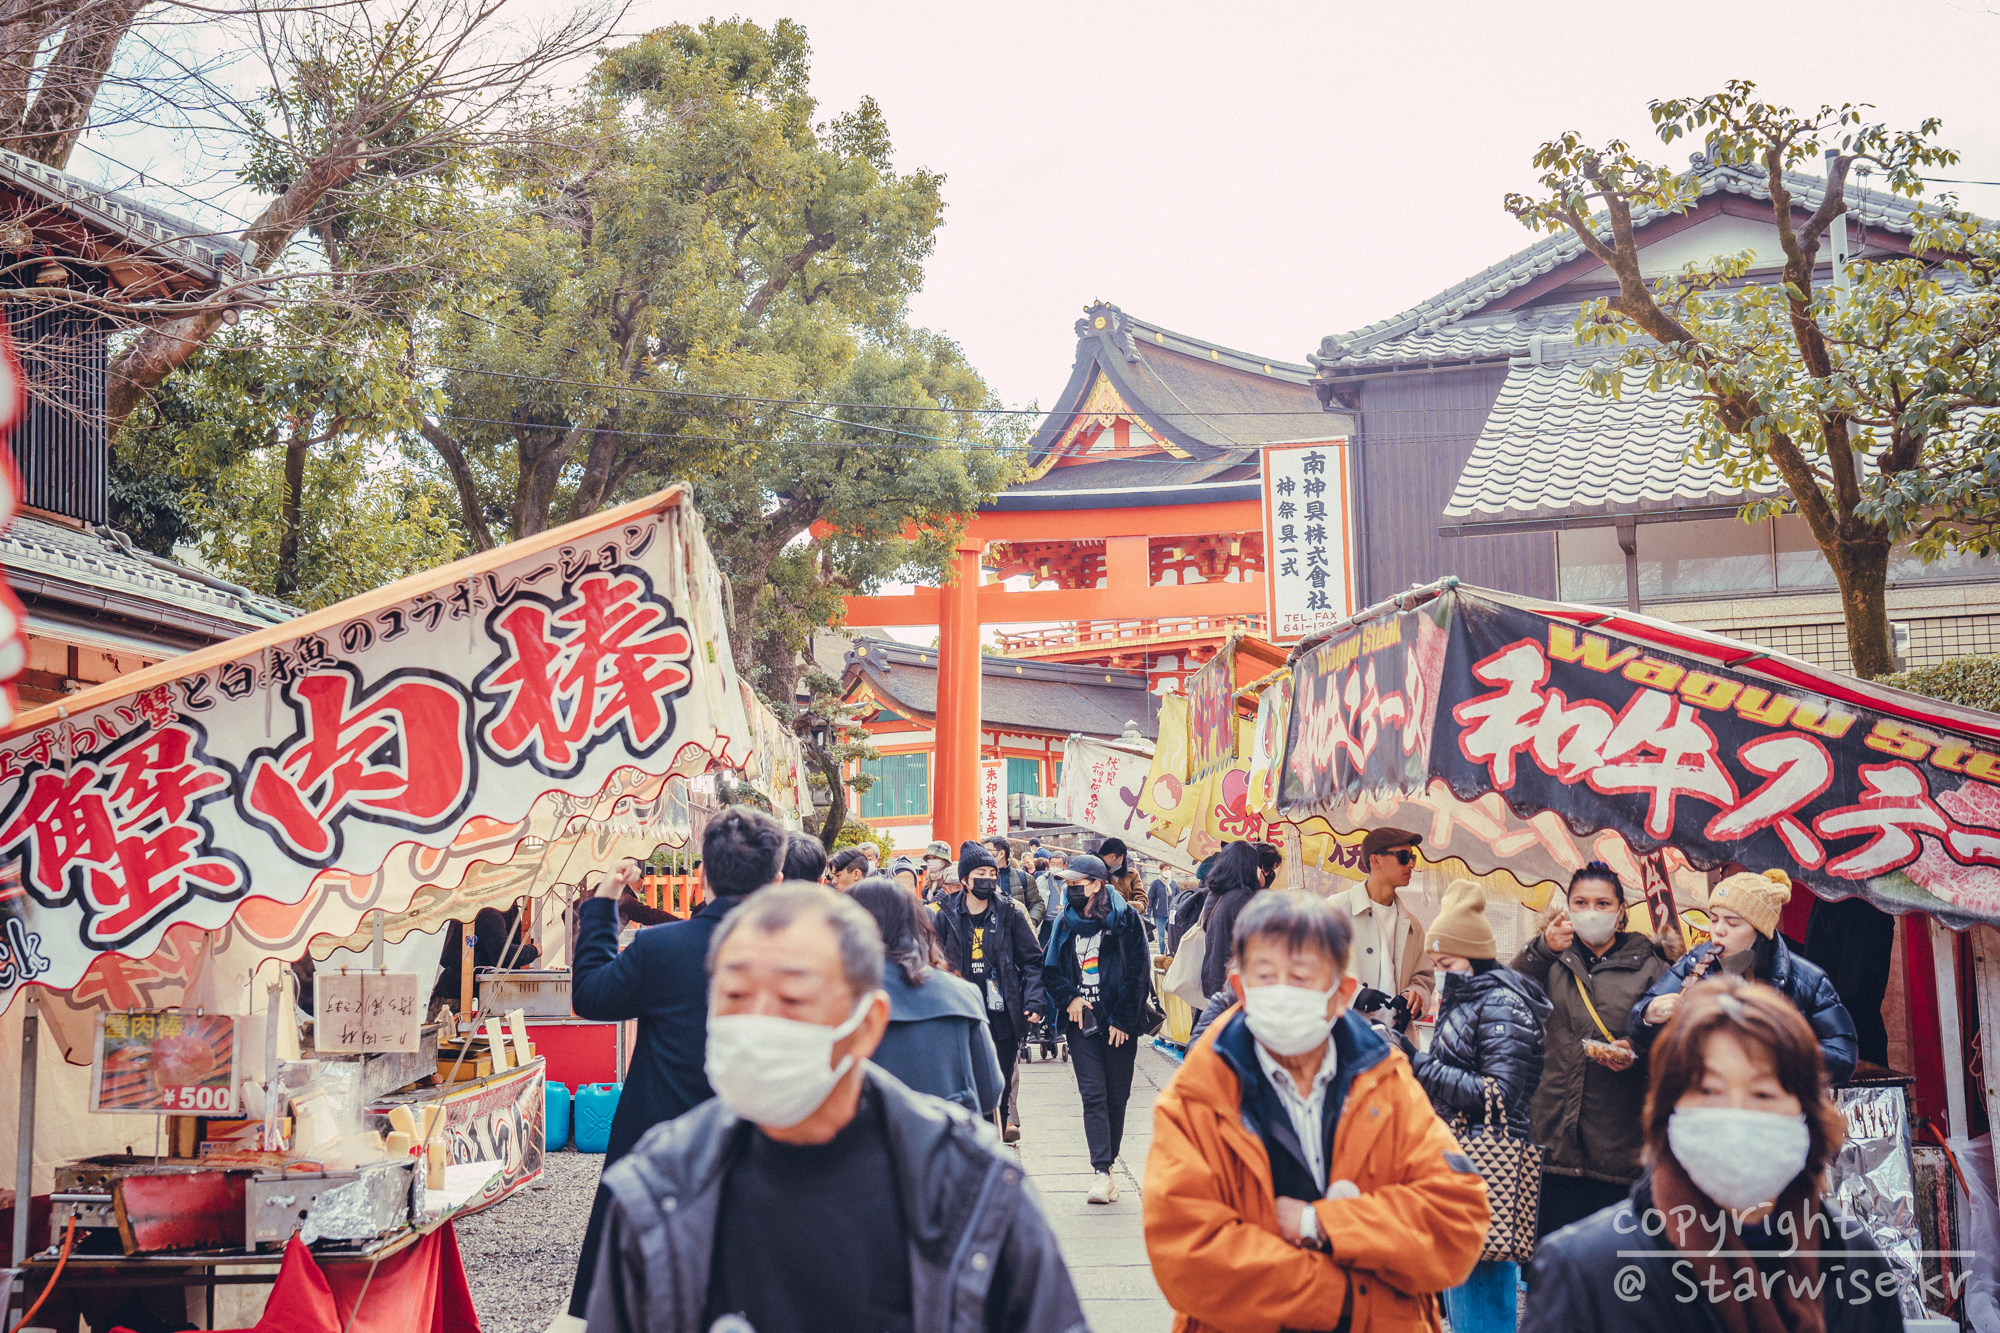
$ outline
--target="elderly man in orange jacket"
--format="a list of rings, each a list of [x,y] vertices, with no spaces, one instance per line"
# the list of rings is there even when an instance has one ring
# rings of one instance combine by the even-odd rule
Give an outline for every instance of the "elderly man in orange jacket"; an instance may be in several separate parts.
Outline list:
[[[1475,1167],[1434,1112],[1406,1059],[1347,1007],[1359,981],[1346,973],[1353,929],[1348,916],[1317,895],[1282,891],[1258,894],[1236,921],[1229,984],[1239,999],[1194,1045],[1172,1083],[1158,1098],[1143,1199],[1145,1235],[1155,1278],[1178,1314],[1175,1333],[1273,1333],[1286,1329],[1387,1333],[1439,1328],[1439,1294],[1465,1280],[1477,1259],[1488,1229],[1487,1191]]]

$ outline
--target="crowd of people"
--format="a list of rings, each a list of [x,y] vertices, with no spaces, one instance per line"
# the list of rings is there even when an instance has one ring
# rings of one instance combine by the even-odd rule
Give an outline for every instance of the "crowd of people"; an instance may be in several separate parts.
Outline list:
[[[579,913],[574,996],[579,1016],[639,1024],[569,1313],[602,1329],[1077,1329],[1085,1317],[1040,1203],[1005,1144],[1023,1133],[1011,1090],[1023,1051],[1060,1043],[1075,1073],[1079,1123],[1030,1130],[1081,1135],[1094,1174],[1088,1202],[1113,1206],[1136,1052],[1161,1021],[1159,981],[1181,951],[1203,999],[1181,1067],[1157,1099],[1141,1204],[1152,1272],[1184,1329],[1563,1330],[1620,1326],[1754,1333],[1901,1328],[1893,1277],[1866,1232],[1830,1209],[1823,1179],[1843,1134],[1829,1089],[1856,1068],[1856,1027],[1825,972],[1788,946],[1777,925],[1792,888],[1781,872],[1728,874],[1710,892],[1710,939],[1693,949],[1635,928],[1618,874],[1593,861],[1553,898],[1529,941],[1504,962],[1481,885],[1453,881],[1433,915],[1410,887],[1422,838],[1392,827],[1370,831],[1359,846],[1364,881],[1334,896],[1283,888],[1283,855],[1268,843],[1230,843],[1189,879],[1146,874],[1117,839],[1086,852],[992,839],[886,861],[871,844],[834,852],[738,806],[708,824],[701,849],[710,899],[688,919],[642,929],[619,950],[620,903],[635,902],[636,864],[608,877]]]

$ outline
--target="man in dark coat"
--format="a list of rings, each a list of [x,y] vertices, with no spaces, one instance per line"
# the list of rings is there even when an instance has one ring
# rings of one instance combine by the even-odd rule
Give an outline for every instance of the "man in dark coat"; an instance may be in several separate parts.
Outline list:
[[[786,884],[754,897],[714,938],[712,1042],[718,1097],[652,1132],[604,1178],[612,1201],[588,1313],[590,1333],[697,1333],[725,1329],[908,1329],[934,1333],[1082,1333],[1089,1328],[1052,1229],[1020,1164],[974,1116],[946,1101],[912,1092],[869,1060],[883,1035],[889,1009],[880,990],[885,955],[877,925],[854,900],[814,885]],[[777,1071],[767,1066],[774,1043],[791,1056]]]
[[[690,919],[642,929],[622,953],[618,949],[617,897],[639,871],[635,861],[606,876],[593,898],[581,904],[572,1001],[577,1016],[606,1023],[638,1019],[637,1039],[610,1132],[605,1167],[617,1163],[652,1126],[679,1116],[714,1095],[704,1070],[708,989],[705,967],[710,939],[723,918],[749,894],[774,882],[781,874],[788,834],[775,820],[754,809],[733,805],[707,824],[703,840],[703,871],[710,898]],[[608,1196],[600,1185],[587,1229],[568,1312],[579,1319],[585,1315]]]
[[[944,899],[934,919],[940,946],[951,968],[980,989],[986,1001],[990,1031],[1000,1064],[1003,1087],[1003,1133],[1007,1142],[1019,1141],[1018,1110],[1012,1106],[1012,1079],[1027,1025],[1036,1022],[1047,1012],[1044,991],[1042,957],[1036,935],[1024,911],[999,889],[998,868],[992,855],[979,842],[964,842],[958,869],[964,891]]]

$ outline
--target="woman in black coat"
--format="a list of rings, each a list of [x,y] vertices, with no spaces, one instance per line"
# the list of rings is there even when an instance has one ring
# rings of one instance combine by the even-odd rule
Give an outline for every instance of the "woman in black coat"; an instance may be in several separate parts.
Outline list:
[[[976,986],[944,970],[945,961],[932,930],[928,911],[892,879],[864,878],[850,888],[850,897],[876,920],[883,936],[885,955],[883,986],[890,998],[890,1024],[871,1060],[912,1089],[954,1102],[977,1115],[989,1116],[1000,1103],[1006,1087],[991,1035],[984,997]]]
[[[1152,976],[1150,955],[1140,913],[1109,885],[1110,873],[1095,855],[1072,856],[1064,873],[1068,882],[1065,902],[1052,930],[1043,966],[1043,980],[1050,1008],[1063,1025],[1082,1104],[1084,1128],[1095,1181],[1087,1201],[1097,1204],[1115,1203],[1119,1193],[1110,1172],[1120,1152],[1125,1114]]]
[[[1258,845],[1250,842],[1234,842],[1223,848],[1212,865],[1207,879],[1208,903],[1204,919],[1205,943],[1201,975],[1203,993],[1211,996],[1225,987],[1232,954],[1232,939],[1235,920],[1254,894],[1262,889],[1268,881],[1261,871]]]
[[[1542,1074],[1545,1023],[1553,1008],[1538,983],[1497,963],[1497,942],[1486,913],[1484,889],[1470,880],[1453,881],[1425,938],[1433,965],[1439,971],[1437,1020],[1429,1048],[1412,1056],[1412,1068],[1438,1114],[1449,1122],[1462,1114],[1469,1133],[1479,1133],[1485,1117],[1489,1082],[1504,1111],[1505,1125],[1495,1125],[1494,1133],[1525,1141],[1531,1139],[1531,1103]],[[1513,1329],[1518,1273],[1516,1263],[1481,1259],[1464,1283],[1443,1294],[1451,1328],[1477,1333]]]
[[[1776,929],[1780,913],[1792,890],[1784,871],[1772,870],[1761,875],[1742,873],[1723,880],[1710,894],[1711,940],[1690,951],[1654,983],[1630,1011],[1626,1029],[1636,1051],[1643,1055],[1678,1007],[1681,991],[1707,976],[1730,974],[1767,983],[1783,993],[1797,1007],[1817,1036],[1829,1078],[1836,1087],[1851,1079],[1858,1057],[1858,1040],[1853,1020],[1825,972],[1805,957],[1793,953]]]
[[[1768,1329],[1822,1330],[1826,1333],[1898,1333],[1904,1327],[1895,1277],[1864,1225],[1837,1213],[1823,1193],[1825,1172],[1842,1143],[1846,1126],[1827,1089],[1819,1042],[1797,1010],[1773,988],[1726,974],[1699,982],[1686,993],[1649,1059],[1650,1087],[1642,1123],[1648,1172],[1633,1187],[1628,1199],[1543,1238],[1532,1263],[1522,1333],[1615,1329],[1622,1333],[1679,1333],[1690,1328],[1739,1333]]]

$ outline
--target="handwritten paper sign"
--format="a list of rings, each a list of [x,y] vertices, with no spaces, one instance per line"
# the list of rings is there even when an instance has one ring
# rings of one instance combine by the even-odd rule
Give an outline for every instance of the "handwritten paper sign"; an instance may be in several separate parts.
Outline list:
[[[315,977],[315,1048],[320,1052],[384,1053],[418,1051],[423,1011],[418,998],[418,976],[413,973],[388,973],[358,970],[347,972],[318,972]]]
[[[230,1115],[237,1112],[237,1036],[234,1019],[223,1015],[202,1016],[177,1010],[101,1013],[97,1020],[90,1109],[95,1112]]]

